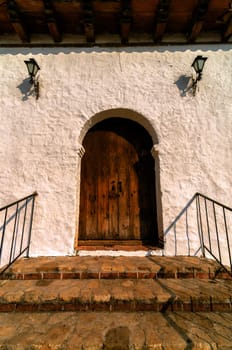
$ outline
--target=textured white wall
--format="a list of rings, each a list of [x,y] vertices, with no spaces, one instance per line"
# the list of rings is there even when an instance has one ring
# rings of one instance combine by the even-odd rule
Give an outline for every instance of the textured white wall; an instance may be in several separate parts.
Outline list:
[[[168,226],[195,192],[199,191],[232,207],[231,189],[232,185],[232,50],[230,45],[225,46],[191,47],[120,49],[22,49],[0,48],[0,67],[1,71],[0,88],[0,134],[0,162],[1,166],[0,187],[1,191],[0,207],[12,201],[35,191],[40,194],[37,198],[31,250],[31,255],[64,255],[73,253],[78,204],[80,158],[78,154],[84,134],[97,119],[92,118],[95,114],[112,109],[125,109],[137,112],[133,118],[145,126],[150,134],[157,134],[159,142],[160,180],[161,185],[164,229]],[[208,57],[198,91],[195,97],[188,93],[183,97],[177,83],[182,75],[192,77],[191,63],[199,53]],[[41,96],[37,101],[33,96],[27,95],[29,85],[24,60],[34,56],[41,68],[40,75]],[[191,239],[195,240],[194,233]]]

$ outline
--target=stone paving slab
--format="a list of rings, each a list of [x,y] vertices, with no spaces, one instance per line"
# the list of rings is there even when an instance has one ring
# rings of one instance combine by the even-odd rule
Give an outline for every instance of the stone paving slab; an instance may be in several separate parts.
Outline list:
[[[225,313],[163,313],[165,314],[148,312],[144,313],[125,313],[88,312],[82,313],[68,312],[66,313],[40,313],[36,314],[26,313],[20,313],[0,314],[0,349],[9,350],[104,350],[181,350],[189,349],[200,350],[228,350],[232,348],[232,314]]]
[[[32,311],[36,312],[41,311],[85,311],[89,310],[96,311],[168,311],[232,311],[232,280],[213,280],[181,279],[145,279],[107,280],[95,279],[77,280],[4,280],[0,281],[0,311]]]
[[[17,260],[0,278],[3,279],[73,279],[100,278],[104,279],[121,278],[132,278],[136,279],[141,278],[209,278],[229,278],[228,274],[223,273],[221,267],[214,261],[209,259],[194,257],[182,257],[184,256],[172,257],[153,256],[145,257],[112,257],[106,256],[102,257],[78,256],[67,256],[63,257],[53,257],[25,258]]]

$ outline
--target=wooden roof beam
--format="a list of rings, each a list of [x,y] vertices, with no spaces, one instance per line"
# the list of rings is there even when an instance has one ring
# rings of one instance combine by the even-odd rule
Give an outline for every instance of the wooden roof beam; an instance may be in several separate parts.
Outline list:
[[[225,42],[229,40],[232,35],[232,0],[229,6],[229,9],[226,9],[222,16],[220,18],[221,22],[225,25],[225,28],[222,36],[222,40]]]
[[[129,35],[130,33],[132,20],[131,7],[131,0],[121,0],[121,14],[120,29],[121,39],[121,43],[124,44],[128,43],[129,39]]]
[[[94,43],[95,41],[95,35],[94,16],[91,1],[92,0],[83,0],[82,5],[83,7],[84,17],[83,21],[86,40],[89,43]]]
[[[154,41],[157,42],[161,41],[163,36],[165,32],[169,14],[170,0],[160,0],[159,5],[158,3],[157,11],[155,16],[154,35]]]
[[[50,0],[43,0],[44,6],[45,17],[48,27],[50,33],[55,43],[56,42],[60,42],[61,40],[61,34],[58,28],[57,22],[55,17],[55,13],[51,2]]]
[[[17,35],[18,35],[22,42],[29,42],[29,37],[28,33],[24,24],[19,10],[14,0],[8,0],[7,3],[7,9],[10,21]]]
[[[232,15],[230,19],[231,20],[229,20],[225,31],[223,35],[223,41],[228,41],[232,35]]]
[[[191,27],[189,33],[188,37],[188,41],[191,42],[195,41],[197,37],[200,33],[203,27],[205,19],[205,17],[207,13],[210,0],[199,0],[199,2],[193,14]]]

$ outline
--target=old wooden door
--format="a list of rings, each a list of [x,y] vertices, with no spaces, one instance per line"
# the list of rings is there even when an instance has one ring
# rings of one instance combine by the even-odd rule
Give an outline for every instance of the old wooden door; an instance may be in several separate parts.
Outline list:
[[[83,145],[85,149],[85,153],[82,160],[81,175],[80,213],[79,228],[79,244],[83,245],[94,244],[92,245],[121,244],[129,244],[135,242],[155,242],[157,238],[157,226],[156,219],[154,162],[150,152],[152,144],[151,140],[145,129],[136,123],[122,118],[111,118],[98,124],[89,130],[84,140]]]

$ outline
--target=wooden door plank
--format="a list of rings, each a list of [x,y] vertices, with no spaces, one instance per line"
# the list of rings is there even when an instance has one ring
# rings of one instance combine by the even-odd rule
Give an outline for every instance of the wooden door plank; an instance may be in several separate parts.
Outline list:
[[[87,210],[87,214],[86,235],[86,239],[93,239],[98,236],[97,224],[98,218],[97,214],[98,208],[98,173],[99,169],[98,152],[98,140],[95,136],[88,144],[88,151],[87,151],[90,156],[87,169],[88,169],[87,177],[88,181],[88,187]]]
[[[118,141],[119,145],[118,154],[119,159],[118,172],[118,182],[119,204],[118,202],[119,208],[119,230],[120,238],[124,240],[132,238],[130,236],[129,227],[130,229],[129,222],[130,209],[129,206],[129,172],[130,164],[129,159],[128,150],[130,146],[124,138],[120,137]]]
[[[130,238],[133,239],[140,239],[141,230],[140,229],[140,212],[139,193],[138,174],[137,172],[138,158],[137,154],[131,149],[129,153],[129,157],[130,159],[131,165],[129,169],[129,184],[130,214]]]
[[[109,188],[108,196],[109,200],[109,226],[108,239],[119,239],[119,229],[118,225],[119,217],[118,207],[119,205],[119,201],[117,189],[118,177],[118,168],[119,164],[117,139],[116,135],[112,132],[107,131],[107,136],[109,159],[109,180],[108,184]]]
[[[82,224],[80,235],[81,239],[95,239],[97,232],[97,217],[96,213],[97,207],[97,178],[96,176],[98,164],[96,161],[96,152],[97,154],[96,145],[96,141],[94,138],[89,140],[91,136],[87,135],[84,143],[85,153],[83,157],[82,166],[81,179],[81,183],[85,185],[81,192],[81,202],[80,206],[81,210],[80,213],[83,217],[81,220]],[[83,224],[83,219],[85,221]]]
[[[98,138],[97,139],[99,156],[96,158],[99,163],[98,172],[98,204],[97,217],[98,215],[97,224],[98,222],[97,231],[97,235],[98,239],[107,239],[109,230],[109,202],[108,195],[109,187],[108,189],[109,175],[109,154],[107,145],[107,141],[105,138],[105,134],[101,131],[99,131],[93,136]]]

